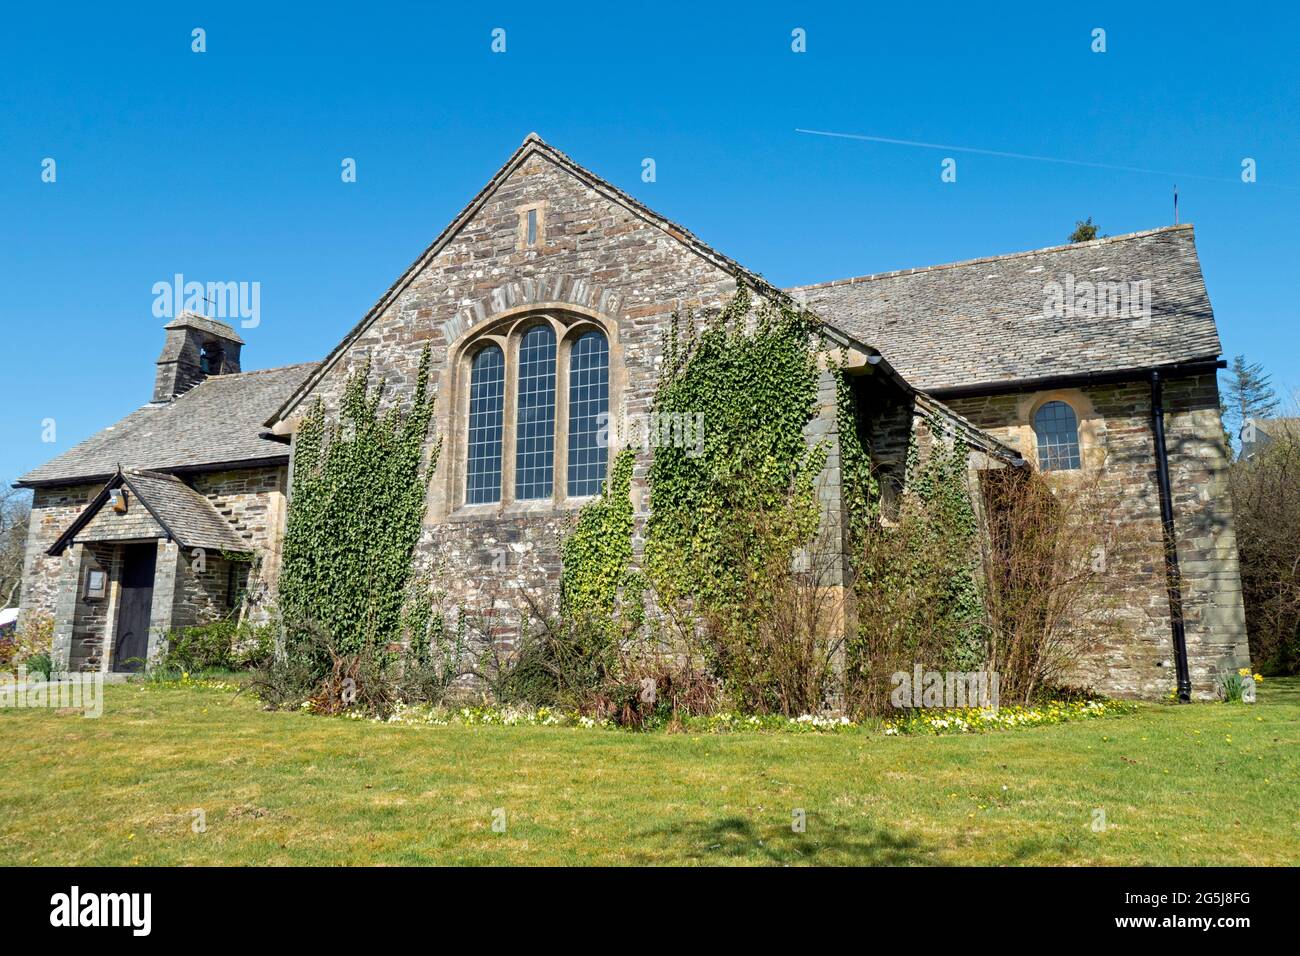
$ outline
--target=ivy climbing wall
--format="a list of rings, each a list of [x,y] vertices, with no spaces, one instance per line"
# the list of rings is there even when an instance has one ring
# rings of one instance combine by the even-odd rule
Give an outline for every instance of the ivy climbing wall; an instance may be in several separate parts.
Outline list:
[[[417,571],[443,583],[442,601],[451,609],[469,607],[495,618],[500,638],[509,637],[517,623],[521,589],[553,606],[559,597],[562,569],[561,543],[573,528],[582,501],[504,501],[498,506],[465,508],[463,471],[467,393],[460,348],[482,330],[506,318],[537,312],[583,318],[604,327],[610,344],[611,416],[614,427],[650,414],[662,359],[663,335],[676,311],[719,309],[736,291],[734,265],[700,252],[692,243],[589,182],[541,150],[524,156],[413,272],[407,285],[354,337],[346,342],[324,376],[305,395],[290,417],[303,415],[318,397],[328,416],[336,410],[349,374],[370,363],[374,381],[385,380],[388,401],[409,401],[422,348],[430,347],[429,384],[438,400],[431,432],[443,438],[443,448],[430,479],[427,514],[416,550]],[[642,448],[631,463],[628,491],[638,558],[649,508],[647,475],[652,455]],[[536,248],[521,248],[516,238],[522,208],[544,204],[542,239]]]

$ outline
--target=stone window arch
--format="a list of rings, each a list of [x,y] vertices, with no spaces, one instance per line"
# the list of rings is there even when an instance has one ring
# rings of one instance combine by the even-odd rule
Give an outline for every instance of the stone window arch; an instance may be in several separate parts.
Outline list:
[[[450,349],[455,396],[447,426],[454,443],[445,504],[434,507],[447,515],[463,508],[477,515],[481,508],[532,511],[575,505],[601,492],[608,473],[612,388],[617,382],[617,341],[613,324],[569,309],[533,309],[483,323]]]

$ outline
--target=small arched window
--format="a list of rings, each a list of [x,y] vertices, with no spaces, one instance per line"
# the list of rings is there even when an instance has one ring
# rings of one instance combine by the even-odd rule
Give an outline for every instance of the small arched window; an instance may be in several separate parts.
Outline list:
[[[1080,469],[1080,452],[1077,415],[1067,403],[1060,401],[1052,401],[1045,404],[1036,412],[1033,423],[1036,439],[1040,469],[1046,471]]]
[[[501,349],[493,344],[480,350],[472,360],[469,390],[469,416],[467,440],[467,469],[466,502],[472,504],[498,502],[501,496],[503,410],[504,406],[505,362]]]
[[[554,466],[556,365],[556,336],[551,326],[539,325],[528,330],[519,342],[519,362],[515,460],[516,464],[515,487],[517,500],[547,498],[552,495]]]
[[[567,493],[572,497],[600,494],[606,472],[609,399],[609,348],[604,335],[596,331],[582,333],[572,347],[569,365],[569,398]]]

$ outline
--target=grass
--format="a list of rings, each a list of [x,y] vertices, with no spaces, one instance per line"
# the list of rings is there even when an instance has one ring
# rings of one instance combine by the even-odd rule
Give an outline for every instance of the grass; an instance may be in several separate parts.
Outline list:
[[[1300,679],[1264,683],[1258,705],[1143,705],[1131,716],[961,737],[886,737],[880,734],[646,734],[548,727],[407,727],[261,711],[254,700],[218,690],[133,684],[108,687],[100,720],[48,710],[0,709],[0,864],[20,864],[589,864],[1280,865],[1300,862],[1300,786],[1296,763],[1300,733]],[[1095,833],[1091,823],[1095,809],[1105,810],[1108,828]],[[806,813],[806,832],[791,831],[794,810]],[[491,829],[496,808],[504,809],[506,832]],[[204,811],[205,832],[194,832],[196,808]]]

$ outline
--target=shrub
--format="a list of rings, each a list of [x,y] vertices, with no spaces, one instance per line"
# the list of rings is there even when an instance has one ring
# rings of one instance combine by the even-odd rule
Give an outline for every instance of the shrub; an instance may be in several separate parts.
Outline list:
[[[385,716],[395,699],[391,677],[386,673],[391,656],[372,642],[363,641],[354,645],[356,649],[341,649],[328,633],[318,626],[299,626],[294,647],[284,654],[276,655],[266,667],[256,672],[246,685],[271,709],[303,707],[322,714],[336,714],[354,706],[378,716]]]
[[[523,592],[526,608],[517,639],[507,645],[489,638],[475,672],[485,683],[492,697],[501,704],[563,705],[585,713],[591,713],[599,694],[617,680],[624,643],[618,634],[616,621],[605,619],[585,608],[570,615],[550,613],[533,595]]]
[[[790,548],[759,548],[754,552],[736,551],[733,558],[744,583],[745,613],[705,606],[699,648],[684,655],[686,660],[701,659],[724,688],[731,703],[745,713],[798,716],[823,710],[836,694],[833,663],[842,646],[842,596],[837,579],[840,559],[833,541],[820,536],[792,557]],[[766,513],[751,514],[742,535],[748,541],[766,541],[784,536],[784,530],[770,526]]]
[[[442,705],[448,698],[455,683],[468,672],[468,655],[467,620],[462,614],[454,627],[449,629],[442,614],[430,614],[426,626],[414,633],[408,645],[401,654],[393,684],[396,698],[406,704]]]
[[[913,525],[921,520],[915,509],[905,508],[895,525],[876,524],[863,531],[856,550],[854,587],[858,619],[857,633],[848,647],[846,675],[847,704],[852,713],[859,716],[893,713],[890,702],[891,678],[896,671],[910,672],[918,662],[924,670],[947,670],[950,630],[944,599],[950,587],[942,570],[948,558],[938,542],[913,533]]]
[[[37,678],[37,674],[43,677],[50,678],[55,677],[53,663],[50,653],[40,652],[30,656],[23,664],[30,678]]]
[[[54,619],[51,615],[39,612],[24,612],[11,638],[0,641],[0,668],[9,670],[24,664],[29,672],[49,673],[52,659]]]
[[[380,717],[388,717],[397,705],[443,705],[456,680],[465,675],[464,632],[461,627],[447,634],[440,616],[432,619],[432,640],[415,639],[405,646],[393,645],[381,646],[373,640],[350,641],[342,647],[320,626],[299,627],[297,643],[283,654],[269,656],[246,685],[271,709],[303,707],[320,714],[336,714],[351,710]]]
[[[937,436],[923,457],[914,436],[908,450],[906,487],[893,520],[884,520],[876,513],[856,523],[852,565],[858,624],[846,656],[846,692],[848,708],[856,715],[893,713],[890,703],[891,677],[897,671],[910,672],[917,663],[925,670],[974,670],[983,665],[988,653],[988,627],[979,584],[979,530],[968,487],[966,446],[960,441],[946,441]]]
[[[525,593],[527,608],[518,640],[505,648],[497,642],[489,644],[478,671],[494,700],[503,705],[545,706],[570,711],[595,720],[637,729],[665,724],[686,716],[711,713],[722,696],[719,681],[692,664],[687,656],[674,653],[671,643],[633,631],[626,631],[616,640],[610,640],[610,624],[594,624],[591,615],[550,614],[534,597]]]
[[[1103,642],[1107,634],[1126,626],[1117,612],[1124,604],[1132,570],[1150,558],[1141,545],[1141,530],[1123,514],[1123,492],[1107,486],[1101,469],[1048,477],[1024,468],[982,472],[984,529],[980,537],[989,637],[986,667],[999,673],[1002,699],[1027,706],[1047,687],[1061,683],[1074,671],[1086,643]]]
[[[253,669],[265,666],[273,655],[275,628],[271,623],[256,624],[225,618],[206,624],[175,629],[169,634],[165,651],[156,669],[167,674],[213,670],[236,670]]]

